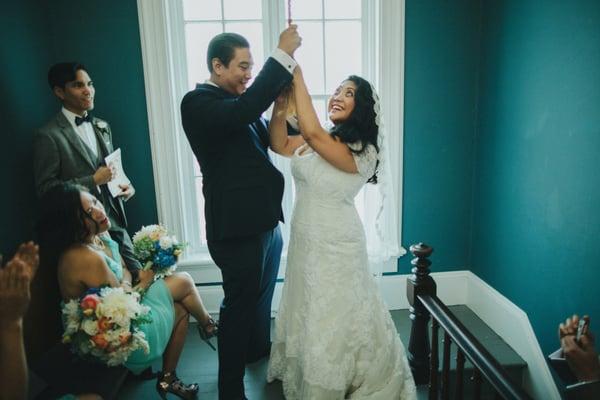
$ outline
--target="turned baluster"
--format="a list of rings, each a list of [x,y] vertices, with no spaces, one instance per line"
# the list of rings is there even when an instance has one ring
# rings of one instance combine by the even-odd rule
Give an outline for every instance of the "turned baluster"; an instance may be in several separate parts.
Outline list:
[[[430,378],[429,391],[429,400],[436,400],[440,397],[438,395],[439,389],[438,382],[439,358],[439,346],[438,342],[439,326],[438,322],[433,318],[431,328],[431,347],[430,368],[431,374]]]
[[[410,246],[410,252],[416,257],[410,262],[414,266],[412,269],[412,274],[407,280],[407,296],[410,306],[411,332],[408,349],[408,359],[416,384],[425,384],[429,382],[430,372],[430,347],[428,325],[430,315],[418,298],[419,295],[425,295],[434,296],[436,293],[436,285],[431,277],[429,268],[431,262],[428,258],[434,249],[423,243]]]
[[[452,341],[450,335],[446,332],[444,332],[443,347],[443,365],[441,381],[441,394],[442,400],[449,400],[450,396],[450,359],[451,347]]]
[[[463,399],[463,380],[465,360],[465,356],[463,352],[460,348],[457,348],[456,369],[456,383],[455,394],[454,399]]]

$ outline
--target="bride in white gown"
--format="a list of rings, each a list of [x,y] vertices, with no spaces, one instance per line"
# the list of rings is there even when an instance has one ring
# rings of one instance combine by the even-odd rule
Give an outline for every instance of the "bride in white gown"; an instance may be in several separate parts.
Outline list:
[[[370,84],[360,77],[351,76],[339,86],[328,104],[329,117],[335,127],[329,132],[321,127],[298,65],[294,73],[294,95],[301,136],[287,136],[285,113],[287,105],[283,96],[276,102],[270,125],[271,148],[278,153],[292,158],[291,164],[296,190],[296,198],[292,218],[287,267],[281,302],[275,323],[275,335],[268,367],[267,381],[282,380],[285,397],[289,400],[298,399],[322,400],[345,399],[416,399],[415,386],[401,341],[369,269],[364,229],[354,204],[354,198],[366,182],[376,183],[379,153],[375,94]]]

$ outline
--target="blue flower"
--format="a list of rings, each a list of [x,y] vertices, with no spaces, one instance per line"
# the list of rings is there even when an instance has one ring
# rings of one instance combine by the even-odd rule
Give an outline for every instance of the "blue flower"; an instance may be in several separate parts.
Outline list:
[[[90,288],[84,292],[81,296],[81,298],[83,298],[88,295],[99,294],[101,290],[105,285],[102,286],[97,288]]]
[[[168,251],[160,249],[156,253],[153,258],[153,265],[159,268],[166,268],[171,266],[176,263],[176,259],[173,255],[171,251]]]

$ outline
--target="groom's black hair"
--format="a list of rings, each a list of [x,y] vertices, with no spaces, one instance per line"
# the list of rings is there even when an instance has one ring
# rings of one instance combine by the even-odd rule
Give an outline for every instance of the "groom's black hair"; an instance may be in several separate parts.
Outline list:
[[[248,41],[242,36],[236,33],[231,33],[225,32],[216,36],[210,41],[207,52],[207,64],[209,72],[213,73],[212,60],[217,57],[227,68],[233,57],[235,52],[235,48],[249,48],[250,46]]]
[[[48,81],[49,85],[52,90],[56,87],[65,88],[66,83],[76,80],[76,74],[78,70],[83,70],[87,72],[86,68],[83,64],[76,62],[61,62],[51,66],[48,72]]]
[[[356,85],[356,89],[354,97],[355,105],[348,119],[335,126],[331,131],[332,137],[338,137],[343,143],[361,143],[362,147],[358,150],[350,149],[352,153],[359,154],[363,153],[369,144],[373,145],[378,153],[380,149],[377,143],[379,128],[376,122],[375,104],[374,95],[371,85],[368,81],[361,77],[355,75],[351,75],[345,80],[353,82]],[[377,184],[377,170],[372,177],[366,182]]]

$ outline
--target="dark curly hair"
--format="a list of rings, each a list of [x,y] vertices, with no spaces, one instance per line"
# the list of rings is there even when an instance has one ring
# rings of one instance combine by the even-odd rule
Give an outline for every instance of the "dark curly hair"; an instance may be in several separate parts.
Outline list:
[[[96,221],[88,215],[81,205],[81,192],[89,192],[88,188],[75,184],[65,183],[54,186],[45,193],[40,200],[39,216],[36,228],[40,245],[41,257],[45,265],[56,267],[60,256],[71,246],[78,243],[83,243],[92,233],[86,225],[86,220],[94,221],[96,232],[99,227]]]
[[[359,150],[350,149],[353,153],[358,154],[363,153],[369,144],[373,145],[378,153],[380,151],[377,142],[379,131],[376,121],[376,114],[374,109],[375,101],[373,97],[373,91],[369,82],[363,78],[355,75],[351,75],[345,80],[353,82],[356,86],[356,89],[354,97],[355,105],[348,119],[339,124],[335,125],[331,132],[332,136],[337,138],[344,143],[355,143],[359,142],[363,145]],[[375,173],[367,182],[377,184],[377,168],[380,162],[377,162]]]

